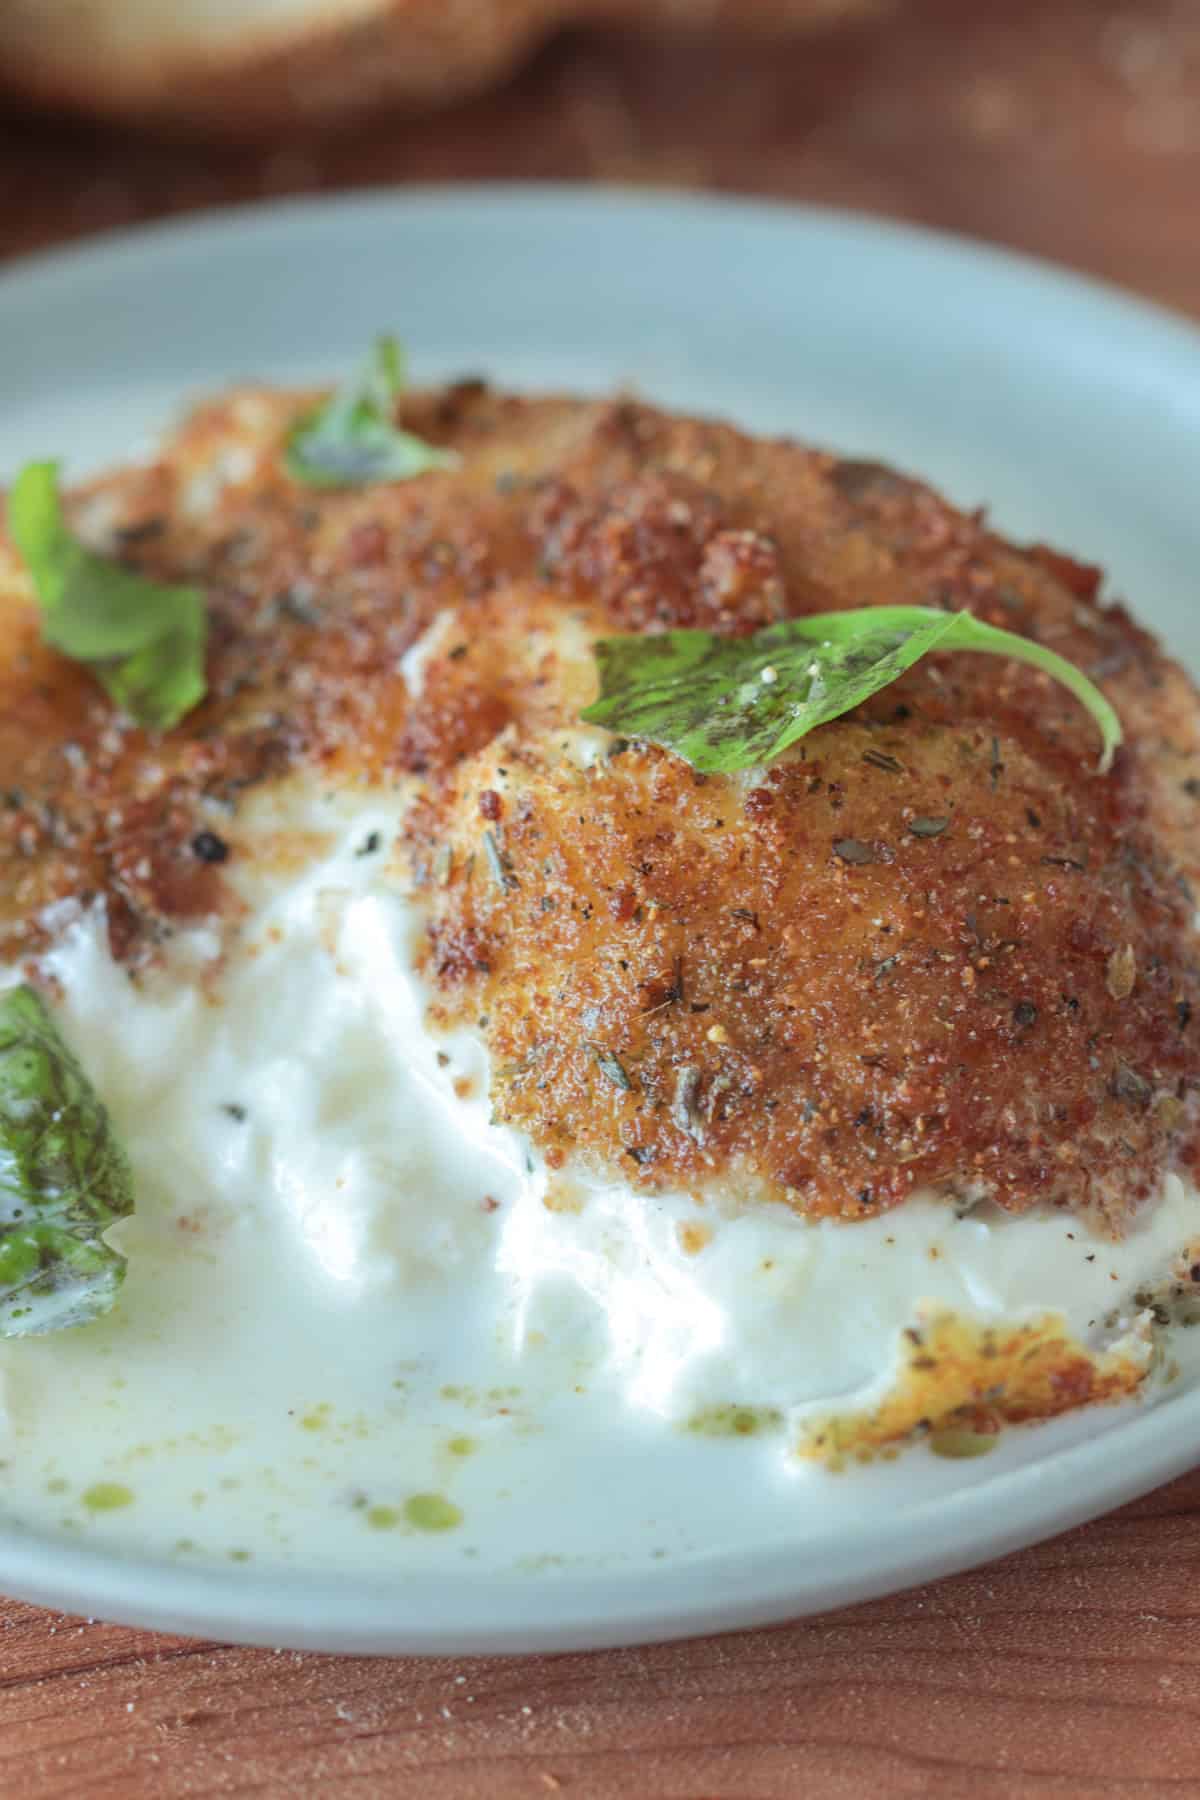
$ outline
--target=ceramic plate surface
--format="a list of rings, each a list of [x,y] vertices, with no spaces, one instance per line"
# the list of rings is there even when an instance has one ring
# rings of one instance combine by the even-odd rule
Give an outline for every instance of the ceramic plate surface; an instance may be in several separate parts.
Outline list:
[[[0,275],[0,481],[26,457],[63,452],[75,474],[142,448],[190,396],[250,375],[284,379],[337,373],[382,326],[403,331],[420,379],[481,372],[506,385],[599,391],[631,383],[653,400],[895,463],[927,477],[964,506],[986,502],[1003,532],[1048,540],[1107,566],[1111,583],[1193,668],[1200,668],[1200,334],[1152,308],[1042,266],[964,243],[841,215],[759,205],[574,190],[495,188],[348,197],[211,216],[17,264]],[[857,1495],[854,1477],[828,1478],[794,1507],[782,1480],[746,1476],[737,1445],[704,1446],[695,1465],[663,1462],[646,1434],[611,1466],[579,1444],[563,1456],[562,1518],[584,1486],[601,1499],[585,1556],[577,1527],[539,1525],[545,1556],[503,1554],[501,1526],[473,1555],[385,1560],[368,1543],[357,1566],[333,1568],[296,1550],[287,1561],[195,1567],[147,1555],[132,1535],[63,1536],[0,1518],[0,1589],[60,1608],[244,1642],[365,1652],[471,1652],[596,1647],[762,1623],[863,1598],[973,1564],[1097,1514],[1186,1468],[1200,1452],[1200,1385],[1189,1375],[1154,1405],[1113,1410],[1006,1437],[998,1456],[949,1466],[906,1455]]]

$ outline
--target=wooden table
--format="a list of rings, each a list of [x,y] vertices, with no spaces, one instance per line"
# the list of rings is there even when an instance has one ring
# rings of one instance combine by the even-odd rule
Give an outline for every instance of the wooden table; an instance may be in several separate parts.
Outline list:
[[[0,1793],[33,1799],[247,1794],[488,1800],[557,1795],[654,1800],[861,1800],[878,1795],[1092,1798],[1200,1793],[1200,1472],[1111,1517],[974,1574],[794,1627],[662,1648],[528,1661],[387,1662],[223,1649],[0,1605]],[[376,128],[327,145],[290,141],[250,152],[138,142],[93,129],[0,117],[0,255],[196,206],[360,183],[500,177],[607,179],[758,191],[853,206],[990,237],[1096,272],[1200,317],[1200,0],[905,0],[896,23],[853,29],[790,51],[642,45],[599,35],[553,45],[505,91],[432,121]]]
[[[0,1793],[22,1800],[168,1800],[199,1795],[260,1795],[319,1800],[697,1800],[877,1800],[934,1795],[940,1800],[1141,1800],[1200,1792],[1196,1719],[1200,1701],[1200,1476],[1193,1476],[1110,1518],[973,1574],[791,1627],[653,1648],[539,1659],[381,1660],[234,1650],[52,1616],[10,1604],[0,1615]]]

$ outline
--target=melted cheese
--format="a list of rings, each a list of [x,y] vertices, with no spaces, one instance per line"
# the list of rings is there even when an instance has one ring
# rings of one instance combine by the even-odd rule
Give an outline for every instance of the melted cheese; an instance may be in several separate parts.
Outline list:
[[[490,1125],[485,1053],[471,1033],[435,1042],[413,966],[424,918],[391,854],[403,796],[321,796],[298,786],[256,799],[233,829],[230,875],[244,911],[233,923],[177,935],[155,969],[134,978],[112,961],[97,912],[68,916],[42,970],[57,986],[60,1023],[108,1105],[135,1168],[138,1212],[112,1234],[131,1262],[118,1310],[86,1330],[0,1346],[8,1419],[7,1508],[69,1531],[110,1530],[165,1553],[361,1556],[381,1532],[411,1542],[513,1543],[512,1510],[524,1495],[541,1544],[551,1528],[528,1495],[567,1495],[565,1445],[581,1495],[594,1457],[613,1463],[648,1448],[684,1473],[736,1408],[738,1432],[768,1421],[763,1487],[825,1480],[794,1457],[807,1418],[886,1395],[913,1321],[953,1313],[984,1324],[1055,1314],[1080,1343],[1097,1348],[1122,1336],[1142,1360],[1129,1299],[1138,1286],[1161,1277],[1195,1228],[1196,1196],[1177,1179],[1123,1243],[1104,1242],[1067,1215],[1011,1217],[981,1207],[964,1218],[927,1196],[863,1224],[809,1223],[779,1206],[735,1212],[699,1191],[649,1198],[581,1172],[551,1172],[515,1133]]]

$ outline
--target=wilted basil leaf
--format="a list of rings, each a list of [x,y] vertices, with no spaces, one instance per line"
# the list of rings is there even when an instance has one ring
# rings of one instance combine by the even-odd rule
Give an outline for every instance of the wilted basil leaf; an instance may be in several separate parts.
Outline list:
[[[20,473],[8,498],[8,528],[29,572],[40,609],[43,639],[68,657],[88,667],[115,702],[146,728],[168,730],[204,697],[207,618],[203,594],[195,587],[162,585],[81,545],[66,523],[57,486],[58,463],[47,461],[27,465]]]
[[[1106,770],[1123,734],[1115,712],[1094,684],[1071,663],[1030,639],[992,627],[965,612],[954,614],[928,608],[883,606],[791,619],[736,639],[692,629],[600,640],[595,646],[601,681],[601,697],[582,714],[583,721],[660,743],[704,772],[728,772],[768,763],[813,729],[838,717],[887,686],[932,650],[979,650],[1032,664],[1066,686],[1096,719],[1104,743],[1100,769]]]
[[[105,1229],[134,1210],[130,1170],[105,1109],[36,991],[21,985],[0,994],[0,1336],[34,1335],[87,1323],[111,1308],[125,1273],[125,1259],[102,1240]]]
[[[394,336],[379,337],[366,363],[325,404],[299,423],[289,438],[284,461],[292,478],[312,486],[349,486],[406,480],[434,469],[454,467],[459,458],[394,425],[395,403],[404,390],[406,377],[403,352]]]

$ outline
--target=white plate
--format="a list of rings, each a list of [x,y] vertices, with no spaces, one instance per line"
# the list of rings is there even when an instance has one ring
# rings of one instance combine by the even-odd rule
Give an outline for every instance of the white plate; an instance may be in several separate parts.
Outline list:
[[[295,376],[336,370],[382,326],[400,326],[425,377],[481,370],[508,384],[596,389],[633,381],[652,398],[886,459],[927,475],[965,505],[987,500],[1003,530],[1052,541],[1106,564],[1115,587],[1195,666],[1200,666],[1200,506],[1200,335],[1151,308],[1029,262],[890,225],[768,206],[563,189],[499,188],[345,198],[204,218],[38,259],[0,275],[0,478],[25,457],[66,449],[75,471],[127,452],[196,392],[244,375]],[[481,1563],[327,1570],[313,1565],[183,1568],[115,1540],[76,1544],[11,1523],[0,1528],[0,1588],[50,1605],[224,1639],[349,1651],[478,1652],[595,1647],[761,1623],[850,1601],[964,1567],[1087,1518],[1181,1471],[1200,1453],[1200,1392],[1190,1379],[1155,1406],[1105,1412],[1010,1437],[986,1464],[892,1465],[886,1508],[856,1506],[843,1486],[818,1516],[746,1506],[740,1530],[734,1494],[710,1538],[697,1528],[662,1555],[663,1519],[690,1500],[665,1482],[650,1447],[610,1474],[626,1498],[644,1485],[643,1525],[625,1503],[591,1559],[531,1570]],[[735,1488],[744,1478],[730,1447],[712,1447],[709,1479]]]

